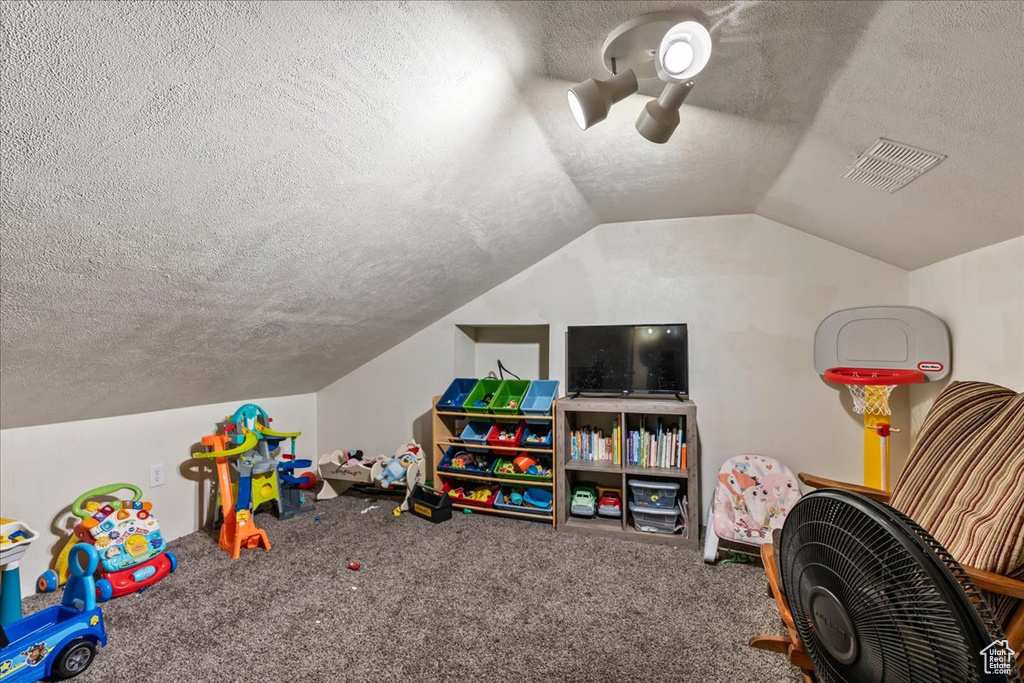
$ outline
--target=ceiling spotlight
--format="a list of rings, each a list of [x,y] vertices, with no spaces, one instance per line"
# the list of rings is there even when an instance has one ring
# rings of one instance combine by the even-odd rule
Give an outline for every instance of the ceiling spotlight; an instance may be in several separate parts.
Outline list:
[[[656,100],[648,102],[636,121],[636,129],[647,140],[660,144],[666,143],[680,123],[679,110],[694,84],[693,78],[703,71],[709,62],[712,46],[708,16],[695,8],[682,8],[677,10],[653,12],[636,17],[619,25],[609,33],[601,49],[602,62],[613,77],[606,81],[591,79],[570,88],[567,95],[570,110],[581,129],[585,130],[606,118],[613,104],[638,91],[638,81],[644,81],[647,94],[647,82],[660,80],[664,85],[661,93]]]
[[[589,79],[570,88],[567,93],[569,108],[576,122],[583,131],[606,119],[612,105],[637,91],[638,87],[637,79],[633,71],[628,69],[604,81]]]
[[[648,102],[636,121],[636,129],[643,137],[652,142],[662,144],[668,141],[679,123],[680,119],[678,111],[694,85],[692,81],[684,83],[667,83],[657,99]]]
[[[700,23],[693,21],[683,21],[670,28],[662,39],[657,53],[656,68],[658,77],[667,82],[682,83],[692,78],[702,71],[709,61],[711,50],[711,37],[707,29]]]

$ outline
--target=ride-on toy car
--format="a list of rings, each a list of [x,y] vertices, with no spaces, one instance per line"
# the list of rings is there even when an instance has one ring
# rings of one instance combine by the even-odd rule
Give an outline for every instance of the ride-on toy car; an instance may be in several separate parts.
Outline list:
[[[574,489],[571,503],[570,512],[573,516],[594,517],[596,513],[596,489],[589,485],[579,485]]]
[[[621,498],[618,492],[614,491],[603,491],[599,499],[597,511],[598,515],[605,517],[620,518],[622,509]]]
[[[87,669],[95,656],[97,646],[106,646],[107,638],[101,609],[96,605],[96,587],[93,575],[97,568],[99,560],[95,547],[82,543],[73,546],[69,552],[68,561],[70,572],[61,604],[48,608],[0,628],[0,679],[5,683],[30,683],[49,677],[60,680],[73,677]]]
[[[93,489],[82,494],[71,504],[71,512],[82,521],[73,528],[74,536],[58,557],[54,569],[45,571],[36,582],[40,592],[51,592],[67,579],[69,563],[67,553],[77,540],[93,545],[100,556],[99,578],[96,582],[97,597],[101,602],[148,588],[176,569],[177,560],[173,553],[165,550],[166,546],[158,521],[151,511],[152,503],[141,500],[142,490],[129,483],[115,483]],[[121,490],[128,490],[134,494],[130,500],[115,500],[103,503],[89,499],[101,496],[107,496]]]

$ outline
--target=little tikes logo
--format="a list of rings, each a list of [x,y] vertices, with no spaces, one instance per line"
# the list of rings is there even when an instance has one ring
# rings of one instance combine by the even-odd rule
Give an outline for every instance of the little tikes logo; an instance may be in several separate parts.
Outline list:
[[[943,370],[944,366],[942,362],[935,362],[927,361],[918,363],[917,367],[919,371],[926,372],[939,372]]]
[[[984,666],[984,672],[987,674],[994,674],[1011,675],[1016,672],[1016,653],[1009,645],[1006,639],[994,641],[986,647],[982,649],[979,653],[983,660]]]

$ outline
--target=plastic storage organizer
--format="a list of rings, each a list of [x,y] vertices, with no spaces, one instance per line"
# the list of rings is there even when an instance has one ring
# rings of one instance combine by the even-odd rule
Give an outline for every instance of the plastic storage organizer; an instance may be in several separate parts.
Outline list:
[[[677,482],[671,482],[652,480],[633,479],[628,481],[631,497],[631,504],[647,508],[669,509],[675,507],[677,495],[681,485]]]
[[[680,520],[682,513],[681,509],[677,505],[667,509],[663,508],[639,506],[630,501],[629,508],[632,515],[634,528],[639,531],[644,532],[664,534],[673,534],[686,528],[685,516]]]

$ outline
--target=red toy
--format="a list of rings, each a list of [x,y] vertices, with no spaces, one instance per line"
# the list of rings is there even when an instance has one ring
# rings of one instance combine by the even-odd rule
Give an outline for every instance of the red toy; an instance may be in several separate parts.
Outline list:
[[[151,512],[152,503],[141,500],[141,489],[131,484],[117,483],[90,490],[80,496],[71,504],[71,513],[83,520],[74,527],[74,536],[59,556],[54,570],[48,570],[38,579],[38,587],[43,593],[54,590],[68,579],[68,554],[75,543],[82,542],[95,546],[99,559],[99,578],[96,582],[97,597],[101,602],[148,588],[176,569],[177,561],[173,553],[166,551],[166,543],[161,533],[159,524]],[[114,500],[104,503],[88,500],[95,497],[106,496],[121,490],[129,490],[135,495],[130,500]]]
[[[617,491],[609,491],[607,490],[602,492],[598,502],[598,506],[597,513],[602,516],[607,517],[621,517],[621,497]]]
[[[357,571],[361,569],[361,564],[357,561],[352,561],[347,565],[350,570]]]

